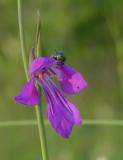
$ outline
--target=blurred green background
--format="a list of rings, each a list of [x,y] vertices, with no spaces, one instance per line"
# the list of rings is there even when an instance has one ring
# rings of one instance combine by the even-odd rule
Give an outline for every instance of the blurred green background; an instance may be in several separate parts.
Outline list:
[[[43,0],[33,1],[35,0],[25,1],[23,0],[23,16],[27,47],[28,54],[34,45],[36,26],[36,15],[37,9],[40,9],[42,20],[42,38],[43,54],[48,56],[52,54],[55,49],[64,51],[67,58],[67,63],[81,71],[89,84],[89,88],[81,94],[73,97],[68,98],[79,108],[84,119],[101,120],[99,119],[110,120],[122,120],[123,116],[123,32],[123,0],[105,0],[101,1],[97,0],[53,0],[47,1]],[[17,4],[16,0],[0,0],[0,84],[0,121],[19,120],[25,120],[36,119],[35,110],[33,109],[27,108],[14,102],[13,97],[19,93],[26,81],[21,56],[18,26],[17,11]],[[65,140],[58,136],[51,127],[47,124],[46,129],[50,160],[123,160],[123,127],[115,126],[92,126],[86,125],[80,128],[76,126],[69,140]],[[0,160],[40,160],[40,144],[38,134],[37,126],[27,126],[23,127],[0,127]],[[46,119],[46,106],[44,106],[44,116]]]

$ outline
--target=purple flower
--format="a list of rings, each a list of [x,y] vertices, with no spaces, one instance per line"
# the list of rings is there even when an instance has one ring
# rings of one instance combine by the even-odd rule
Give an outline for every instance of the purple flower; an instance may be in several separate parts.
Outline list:
[[[50,79],[53,77],[57,77],[57,78],[60,83],[62,89],[65,93],[70,94],[75,94],[79,93],[84,90],[88,86],[82,75],[77,71],[69,66],[62,64],[61,64],[56,60],[51,57],[41,57],[43,58],[38,58],[34,59],[29,69],[30,80],[29,81],[25,86],[19,95],[15,97],[15,101],[30,107],[34,106],[40,103],[40,97],[38,92],[37,85],[39,85],[42,89],[45,95],[47,103],[48,111],[48,118],[52,126],[62,137],[67,138],[69,137],[72,131],[74,125],[80,125],[81,123],[81,118],[80,114],[78,110],[71,102],[67,100],[63,93],[60,89],[58,89],[54,82]]]

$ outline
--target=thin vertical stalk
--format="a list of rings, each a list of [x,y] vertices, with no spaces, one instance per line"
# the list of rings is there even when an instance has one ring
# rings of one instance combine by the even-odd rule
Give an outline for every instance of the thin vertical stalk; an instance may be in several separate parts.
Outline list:
[[[36,33],[35,46],[36,57],[38,57],[40,55],[41,57],[41,43],[40,45],[41,41],[41,19],[39,9],[37,12],[37,23],[36,30],[37,28]]]
[[[41,104],[38,106],[36,106],[36,113],[38,126],[40,141],[41,146],[42,158],[44,160],[48,160],[48,152],[46,140],[46,136],[45,132],[44,121],[42,112],[42,108]]]
[[[21,51],[22,58],[24,67],[25,75],[26,73],[26,77],[28,80],[28,72],[26,58],[26,49],[24,35],[24,31],[22,23],[22,16],[21,11],[22,9],[21,0],[17,0],[18,10],[18,17],[19,31],[20,37]]]
[[[42,107],[40,102],[40,105],[35,107],[36,108],[36,112],[37,120],[38,128],[40,140],[41,149],[42,155],[42,159],[44,160],[48,160],[48,152],[46,142],[46,138],[44,126],[44,122],[42,112]],[[20,34],[21,48],[21,52],[23,61],[24,69],[26,74],[27,80],[29,79],[28,74],[26,59],[26,53],[24,35],[24,31],[22,21],[22,6],[21,4],[22,0],[17,0],[18,10],[18,16],[19,30]],[[39,55],[39,47],[40,41],[40,37],[39,35],[37,45],[36,51]]]
[[[39,125],[38,126],[39,130],[39,134],[41,143],[42,153],[43,160],[48,160],[48,152],[46,140],[46,136],[44,124],[43,114],[41,113],[43,113],[41,104],[40,102],[39,106],[36,107],[36,111],[37,119],[38,124],[41,124]],[[37,28],[36,41],[35,48],[36,52],[36,56],[40,56],[39,55],[41,56],[41,49],[40,51],[41,45],[40,47],[41,43],[41,27],[40,14],[38,10],[37,15]],[[40,93],[41,95],[41,92]]]

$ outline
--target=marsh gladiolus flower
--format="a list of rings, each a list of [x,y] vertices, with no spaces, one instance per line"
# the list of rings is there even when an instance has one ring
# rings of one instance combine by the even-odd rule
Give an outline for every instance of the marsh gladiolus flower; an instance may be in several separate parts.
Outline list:
[[[64,96],[63,92],[67,93],[68,94],[77,94],[84,90],[86,87],[87,89],[87,83],[79,72],[69,66],[63,64],[59,64],[59,62],[51,57],[41,57],[34,59],[31,65],[30,64],[29,73],[30,79],[23,89],[19,95],[15,97],[15,101],[19,103],[23,104],[27,106],[32,107],[40,103],[40,97],[38,92],[37,85],[39,85],[43,91],[45,95],[47,104],[48,112],[48,118],[52,126],[56,131],[60,135],[65,138],[69,137],[72,131],[74,125],[80,125],[82,121],[81,118],[80,114],[77,108]],[[60,90],[52,80],[51,77],[56,77],[60,83],[62,90]]]

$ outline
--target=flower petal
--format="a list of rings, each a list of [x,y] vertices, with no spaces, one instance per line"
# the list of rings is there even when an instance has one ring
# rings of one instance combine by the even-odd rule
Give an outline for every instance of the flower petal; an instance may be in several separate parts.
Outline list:
[[[88,86],[87,82],[86,82],[81,74],[76,70],[69,66],[64,65],[62,66],[58,67],[60,68],[54,68],[52,67],[57,76],[58,79],[64,92],[68,94],[77,94],[79,93],[88,87]]]
[[[82,121],[81,116],[79,111],[72,103],[67,100],[67,103],[71,110],[72,110],[74,121],[76,125],[81,125],[82,123]]]
[[[38,104],[40,100],[40,98],[35,86],[33,80],[30,80],[25,86],[24,88],[19,95],[15,97],[15,101],[22,104],[29,106],[34,106]]]
[[[45,58],[47,57],[41,57],[43,58],[38,58],[34,59],[30,67],[29,72],[30,76],[32,76],[37,72],[39,72],[43,69],[50,66],[59,63],[57,61],[49,57]]]
[[[56,131],[58,133],[64,138],[68,138],[70,135],[72,131],[74,125],[77,124],[77,125],[81,123],[81,118],[79,112],[74,106],[74,105],[65,98],[61,92],[56,86],[53,81],[49,78],[46,78],[45,81],[39,82],[43,88],[46,96],[48,107],[48,118],[52,126]]]

